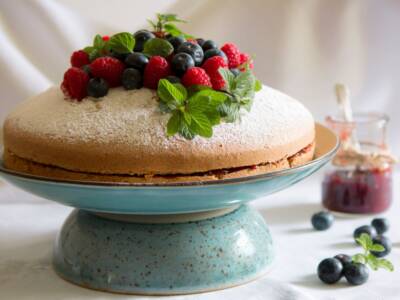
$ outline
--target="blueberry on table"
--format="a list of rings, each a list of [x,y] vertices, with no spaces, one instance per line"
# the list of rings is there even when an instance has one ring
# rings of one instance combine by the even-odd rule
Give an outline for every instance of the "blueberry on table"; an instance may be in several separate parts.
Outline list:
[[[192,56],[196,66],[200,66],[202,62],[204,57],[204,53],[202,48],[197,44],[196,44],[189,42],[183,42],[185,43],[181,44],[177,50],[177,53],[186,53]]]
[[[125,59],[125,63],[127,67],[131,67],[141,71],[143,71],[147,64],[148,64],[149,60],[144,54],[136,52],[129,54]]]
[[[181,83],[180,78],[176,76],[175,76],[172,75],[168,76],[164,79],[166,79],[171,83]]]
[[[332,284],[337,282],[341,279],[343,270],[343,268],[342,264],[338,259],[334,258],[326,258],[319,263],[318,268],[317,270],[319,279],[323,282],[328,284]]]
[[[378,235],[379,234],[383,234],[387,232],[389,230],[390,224],[388,220],[389,219],[383,218],[376,218],[372,220],[371,224],[375,229]]]
[[[172,36],[167,39],[172,45],[175,51],[179,48],[179,46],[185,42],[186,42],[186,39],[184,37],[180,36]]]
[[[354,285],[359,285],[363,284],[368,280],[369,276],[369,271],[366,265],[360,263],[356,263],[354,262],[350,264],[347,264],[344,268],[343,273],[345,277],[349,284]]]
[[[135,52],[139,52],[143,51],[144,43],[149,40],[156,37],[155,36],[152,32],[151,32],[147,30],[140,30],[135,33],[134,32],[135,44],[134,50]]]
[[[379,258],[384,257],[390,253],[392,249],[392,245],[391,241],[387,237],[380,235],[377,236],[373,238],[373,243],[376,244],[382,245],[385,249],[384,251],[380,252],[375,251],[371,251],[371,252],[374,256],[379,257]]]
[[[108,83],[102,78],[91,78],[88,83],[87,88],[87,94],[90,96],[97,98],[105,96],[108,93],[109,87]]]
[[[325,212],[323,211],[321,212],[315,213],[312,217],[311,222],[314,228],[315,229],[321,231],[326,230],[332,226],[334,219],[333,215],[329,212]]]
[[[123,71],[122,78],[122,83],[123,87],[127,90],[138,89],[142,87],[142,75],[140,71],[136,69],[132,68],[127,68]]]
[[[218,47],[216,43],[214,41],[210,40],[207,40],[201,45],[203,49],[203,51],[206,51],[210,49],[217,49]]]
[[[344,254],[339,254],[333,257],[337,259],[342,263],[343,267],[347,264],[353,263],[352,262],[352,257],[348,255]]]
[[[356,239],[358,238],[364,233],[368,234],[371,238],[374,238],[376,234],[375,228],[369,225],[363,225],[365,226],[361,226],[356,229],[355,230],[353,234],[354,239]]]
[[[189,69],[195,66],[195,62],[191,55],[187,53],[182,52],[175,55],[172,60],[171,65],[172,68],[175,73],[179,76],[183,76],[186,72]]]

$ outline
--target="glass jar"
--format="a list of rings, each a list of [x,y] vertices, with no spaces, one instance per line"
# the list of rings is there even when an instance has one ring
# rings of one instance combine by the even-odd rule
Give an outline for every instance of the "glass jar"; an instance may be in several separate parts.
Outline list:
[[[325,175],[322,185],[322,203],[329,210],[337,212],[355,214],[375,214],[384,212],[389,208],[392,202],[392,165],[396,160],[388,151],[386,140],[386,130],[389,119],[386,115],[377,113],[360,113],[354,115],[354,121],[348,122],[341,118],[329,116],[326,120],[330,128],[335,131],[341,141],[341,145],[337,154],[332,161],[331,165]]]

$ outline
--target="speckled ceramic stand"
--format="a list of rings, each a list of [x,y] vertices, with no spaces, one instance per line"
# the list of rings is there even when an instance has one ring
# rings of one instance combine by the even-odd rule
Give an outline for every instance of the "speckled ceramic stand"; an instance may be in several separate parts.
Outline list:
[[[123,293],[144,294],[182,294],[209,291],[237,285],[251,280],[265,273],[273,260],[273,250],[271,236],[262,217],[247,205],[214,213],[224,215],[209,218],[211,213],[207,213],[202,220],[200,214],[196,214],[176,217],[177,223],[163,223],[174,221],[174,217],[145,216],[140,218],[140,223],[135,223],[137,218],[122,217],[125,221],[115,220],[117,216],[97,215],[80,210],[73,211],[65,223],[57,239],[54,254],[54,266],[57,273],[66,280],[89,288]],[[184,220],[193,217],[193,221]]]

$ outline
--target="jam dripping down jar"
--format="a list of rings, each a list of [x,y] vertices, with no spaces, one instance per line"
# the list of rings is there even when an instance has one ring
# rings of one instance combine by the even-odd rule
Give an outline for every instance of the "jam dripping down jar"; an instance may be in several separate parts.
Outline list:
[[[336,117],[328,116],[326,120],[329,127],[335,131],[339,137],[341,144],[339,151],[332,161],[324,177],[322,185],[322,202],[326,209],[336,212],[351,214],[378,214],[387,210],[391,206],[393,195],[392,165],[396,162],[396,158],[389,153],[386,141],[386,132],[389,119],[386,115],[378,113],[360,113],[354,114],[352,122]]]

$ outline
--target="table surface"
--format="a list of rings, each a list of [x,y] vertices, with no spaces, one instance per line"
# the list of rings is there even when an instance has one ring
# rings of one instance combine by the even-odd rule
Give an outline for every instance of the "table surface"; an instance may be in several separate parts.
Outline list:
[[[269,225],[273,234],[277,252],[276,262],[271,272],[262,278],[244,286],[213,293],[189,296],[173,297],[179,299],[267,299],[323,299],[352,299],[375,300],[400,299],[400,217],[400,204],[397,200],[399,193],[399,172],[395,177],[395,200],[391,210],[384,215],[390,219],[391,229],[388,234],[395,245],[389,257],[395,266],[395,271],[391,273],[384,270],[371,272],[369,282],[363,286],[353,287],[349,286],[343,281],[332,286],[321,284],[316,275],[316,268],[320,260],[341,253],[355,254],[361,249],[353,243],[352,232],[356,227],[369,223],[373,217],[343,218],[337,217],[333,226],[328,231],[320,232],[312,230],[309,219],[312,214],[320,210],[320,173],[286,190],[266,198],[260,199],[251,204],[259,210]],[[71,209],[31,195],[21,191],[4,183],[0,183],[0,299],[42,299],[146,299],[155,297],[149,297],[118,295],[87,290],[68,283],[57,277],[51,267],[51,251],[55,236]]]

